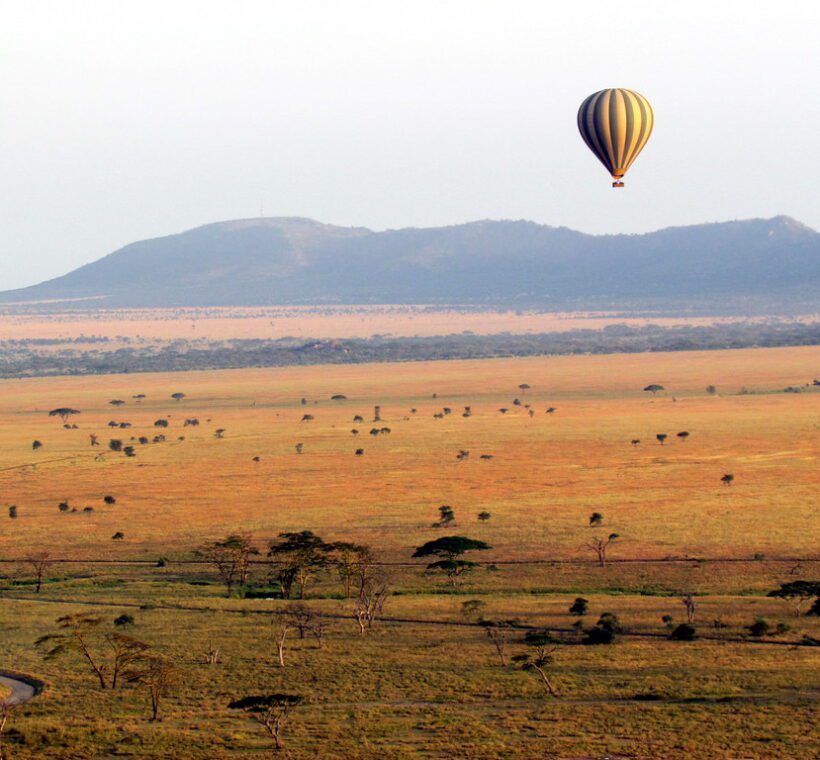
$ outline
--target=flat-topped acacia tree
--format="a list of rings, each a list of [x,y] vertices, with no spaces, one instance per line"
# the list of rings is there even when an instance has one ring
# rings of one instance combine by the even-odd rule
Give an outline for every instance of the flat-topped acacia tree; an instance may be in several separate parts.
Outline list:
[[[493,548],[484,541],[461,536],[446,536],[426,543],[416,549],[412,558],[433,557],[442,558],[426,565],[428,570],[439,570],[445,573],[451,584],[455,586],[463,574],[470,571],[476,567],[478,563],[468,560],[462,559],[462,555],[470,551],[487,550]]]
[[[69,417],[73,415],[80,414],[80,411],[69,407],[61,407],[52,410],[48,412],[48,416],[52,417],[57,416],[65,423],[68,421]]]

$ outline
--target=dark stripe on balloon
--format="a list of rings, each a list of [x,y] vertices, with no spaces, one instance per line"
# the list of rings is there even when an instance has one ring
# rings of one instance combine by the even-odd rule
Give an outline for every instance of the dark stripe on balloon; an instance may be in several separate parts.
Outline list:
[[[610,91],[609,111],[610,137],[613,150],[613,167],[618,174],[622,166],[622,156],[624,148],[622,144],[623,130],[622,131],[619,115],[619,102],[622,97],[622,93],[620,89],[615,89]]]
[[[595,136],[600,147],[599,159],[612,174],[613,170],[613,158],[609,130],[604,129],[603,117],[609,102],[610,92],[606,90],[600,92],[598,97],[593,105],[592,116],[592,125]]]
[[[634,135],[634,126],[635,122],[634,113],[635,109],[634,98],[631,92],[627,90],[621,90],[625,105],[626,123],[624,146],[624,152],[621,158],[621,165],[626,166],[632,151],[632,143]]]
[[[605,150],[603,145],[599,138],[595,128],[595,115],[598,104],[605,91],[600,91],[590,96],[586,107],[584,110],[584,122],[585,132],[588,136],[588,144],[593,153],[609,172],[609,167]]]

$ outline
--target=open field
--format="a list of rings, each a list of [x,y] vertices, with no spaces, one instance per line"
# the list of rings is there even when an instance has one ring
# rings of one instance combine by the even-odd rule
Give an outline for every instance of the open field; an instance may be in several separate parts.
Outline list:
[[[431,336],[471,332],[478,334],[516,333],[529,334],[580,329],[599,329],[616,323],[636,327],[652,324],[663,327],[683,325],[697,326],[738,322],[747,318],[699,316],[636,315],[613,312],[551,312],[531,310],[474,310],[429,306],[373,305],[369,306],[281,307],[227,307],[160,309],[81,310],[31,313],[12,310],[0,311],[0,340],[34,340],[75,339],[79,337],[125,338],[144,341],[258,339],[278,339],[288,337],[329,339],[342,338],[368,338],[374,335]],[[817,315],[789,318],[797,321],[814,321]]]
[[[636,557],[802,555],[814,548],[812,532],[795,529],[816,517],[818,395],[811,391],[784,394],[779,390],[811,381],[819,353],[814,347],[772,350],[352,366],[4,381],[0,385],[0,486],[3,503],[18,505],[18,517],[0,531],[0,550],[33,544],[81,558],[100,556],[156,558],[158,551],[180,557],[199,542],[242,527],[264,541],[283,531],[307,528],[343,539],[375,543],[390,559],[407,558],[410,549],[427,536],[440,504],[453,505],[460,529],[481,527],[496,548],[490,558],[579,558],[589,512],[605,512],[607,526],[623,535],[619,554]],[[107,450],[109,438],[152,437],[159,432],[168,438],[163,444],[136,445],[135,458]],[[67,430],[46,412],[61,405],[81,410],[71,421],[79,428]],[[375,403],[390,434],[369,436]],[[58,514],[57,503],[64,499],[76,507],[94,506],[91,514]],[[668,389],[654,397],[640,389],[656,382]],[[494,515],[486,525],[477,527],[476,514],[485,509]],[[106,428],[110,420],[131,422],[127,430]],[[719,479],[728,471],[737,477],[727,489]],[[89,433],[99,435],[102,446],[89,447]],[[106,493],[117,497],[116,507],[101,503]],[[432,416],[445,406],[454,411],[440,420]],[[111,534],[123,529],[126,539],[112,544]],[[184,419],[197,417],[200,426],[183,428]],[[663,431],[671,436],[663,447],[654,437]],[[187,395],[180,403],[169,398],[177,390]],[[471,451],[468,460],[455,459],[461,449]],[[156,419],[168,419],[168,428],[153,427]],[[119,408],[108,405],[113,398],[128,402]],[[706,395],[708,384],[717,386],[717,396]],[[463,406],[472,406],[472,417],[462,417]],[[691,434],[684,443],[675,434],[685,430]]]
[[[814,386],[820,350],[801,348],[306,367],[0,381],[0,665],[46,679],[47,692],[12,713],[11,758],[259,758],[271,756],[272,743],[261,728],[226,704],[242,695],[281,691],[302,695],[285,728],[283,758],[603,758],[815,758],[820,752],[816,734],[818,649],[804,644],[820,637],[820,616],[795,616],[787,604],[765,595],[784,581],[820,579],[817,455],[820,396]],[[251,567],[251,580],[262,582],[270,569],[266,547],[281,532],[308,530],[327,540],[371,545],[393,592],[374,631],[362,637],[334,572],[320,572],[307,588],[306,603],[328,623],[323,643],[291,633],[284,668],[277,667],[275,638],[286,600],[227,598],[213,568],[193,554],[198,545],[238,531],[249,532],[262,552]],[[150,722],[145,690],[135,685],[102,692],[79,657],[45,660],[32,642],[55,628],[56,617],[87,610],[110,622],[125,613],[136,619],[125,631],[177,661],[180,675],[156,722]],[[481,539],[493,548],[472,554],[482,564],[454,587],[411,556],[415,547],[449,533]],[[562,639],[549,668],[560,698],[549,697],[536,676],[515,665],[526,627],[548,628]],[[616,613],[624,630],[613,645],[582,646],[568,609],[578,595],[589,600],[586,628],[605,612]],[[481,600],[486,619],[518,621],[503,668],[485,629],[462,615],[462,602]],[[696,602],[695,641],[671,641],[663,615],[686,621],[681,596],[692,593]],[[39,550],[51,555],[42,592],[36,594],[27,557]],[[602,568],[586,543],[618,532]],[[748,626],[761,617],[785,630],[751,638]],[[452,505],[456,525],[434,529],[440,505]],[[113,437],[135,447],[135,457],[108,449]],[[68,429],[48,410],[74,407]],[[204,665],[206,649],[221,646],[220,663]],[[601,527],[588,527],[591,512],[604,514]],[[653,382],[665,387],[655,395],[641,390]]]

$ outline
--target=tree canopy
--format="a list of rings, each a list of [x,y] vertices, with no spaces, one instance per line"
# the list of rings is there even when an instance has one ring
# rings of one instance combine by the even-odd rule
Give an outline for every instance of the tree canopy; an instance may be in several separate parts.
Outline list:
[[[419,558],[433,556],[442,556],[452,560],[456,559],[467,551],[482,550],[487,550],[493,548],[485,542],[461,536],[446,536],[428,542],[417,548],[412,557]]]

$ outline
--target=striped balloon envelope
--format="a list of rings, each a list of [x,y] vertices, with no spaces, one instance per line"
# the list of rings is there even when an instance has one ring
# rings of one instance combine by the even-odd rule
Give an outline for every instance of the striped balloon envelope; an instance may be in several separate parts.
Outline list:
[[[585,143],[607,169],[613,178],[613,187],[623,187],[622,178],[647,143],[654,125],[654,113],[647,99],[638,93],[627,89],[615,88],[598,91],[585,99],[579,109],[577,119],[579,131]]]

